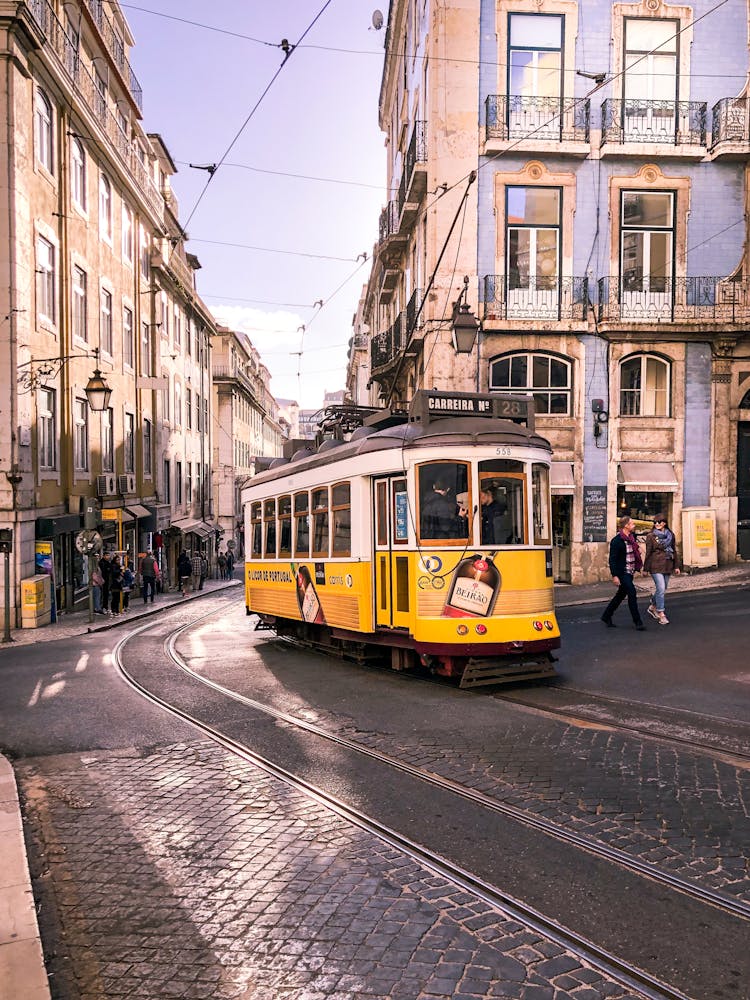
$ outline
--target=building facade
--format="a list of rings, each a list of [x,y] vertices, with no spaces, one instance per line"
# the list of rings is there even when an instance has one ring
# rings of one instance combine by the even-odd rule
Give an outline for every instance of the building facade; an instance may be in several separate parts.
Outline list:
[[[452,0],[447,4],[393,0],[389,15],[379,113],[389,152],[388,188],[399,196],[384,209],[362,319],[370,335],[370,400],[405,403],[418,387],[528,393],[536,400],[536,428],[554,444],[553,487],[556,579],[575,582],[607,577],[606,542],[625,511],[646,526],[657,511],[665,512],[680,539],[699,515],[706,545],[722,563],[744,555],[744,522],[750,519],[750,310],[746,250],[750,109],[748,98],[748,6],[741,0],[680,6],[655,0],[587,5],[585,20],[575,0]],[[451,342],[451,311],[468,276],[466,299],[483,324],[471,353],[457,355]]]
[[[128,61],[133,39],[118,3],[29,1],[0,3],[0,50],[5,68],[0,85],[2,123],[0,183],[0,524],[13,530],[9,603],[17,624],[20,581],[40,570],[53,573],[57,612],[73,609],[87,600],[90,564],[76,543],[83,528],[97,529],[107,547],[133,559],[149,545],[159,545],[168,580],[167,530],[189,512],[210,523],[211,445],[210,342],[212,319],[195,293],[194,269],[184,247],[169,184],[170,159],[160,140],[143,132],[141,90]],[[95,369],[101,373],[112,393],[102,411],[93,412],[85,391]],[[186,415],[187,391],[193,391],[191,426]]]

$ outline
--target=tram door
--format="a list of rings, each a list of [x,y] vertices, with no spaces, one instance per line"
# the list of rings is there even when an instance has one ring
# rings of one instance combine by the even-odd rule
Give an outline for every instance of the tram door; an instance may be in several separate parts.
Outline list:
[[[409,515],[406,478],[390,476],[374,479],[374,508],[375,520],[374,531],[375,623],[378,628],[410,628],[410,601],[409,556],[407,549]]]

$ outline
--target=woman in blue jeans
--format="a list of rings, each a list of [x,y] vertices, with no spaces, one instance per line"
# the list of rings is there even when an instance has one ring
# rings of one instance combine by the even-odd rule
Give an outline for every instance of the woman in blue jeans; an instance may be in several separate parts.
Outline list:
[[[646,553],[643,570],[650,573],[654,583],[655,591],[647,612],[662,625],[668,625],[669,621],[665,613],[665,596],[671,573],[680,574],[677,557],[675,537],[668,526],[665,515],[660,513],[654,517],[653,529],[646,537]]]

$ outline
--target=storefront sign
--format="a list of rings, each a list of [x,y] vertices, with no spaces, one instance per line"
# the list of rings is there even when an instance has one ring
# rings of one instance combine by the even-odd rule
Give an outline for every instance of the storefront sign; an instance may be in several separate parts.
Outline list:
[[[583,486],[583,542],[607,542],[607,486]]]

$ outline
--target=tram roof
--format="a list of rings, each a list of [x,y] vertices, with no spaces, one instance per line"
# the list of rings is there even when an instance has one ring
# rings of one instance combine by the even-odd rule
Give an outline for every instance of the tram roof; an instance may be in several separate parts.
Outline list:
[[[453,446],[458,449],[473,445],[486,446],[504,445],[539,449],[552,455],[552,448],[549,442],[534,431],[512,421],[471,416],[463,417],[447,416],[442,418],[433,418],[429,423],[411,422],[376,430],[360,428],[348,442],[324,441],[317,451],[302,449],[288,460],[281,458],[274,460],[273,467],[253,477],[247,486],[255,486],[282,478],[292,470],[296,473],[311,469],[316,469],[360,455],[395,449],[407,450],[439,446]]]

